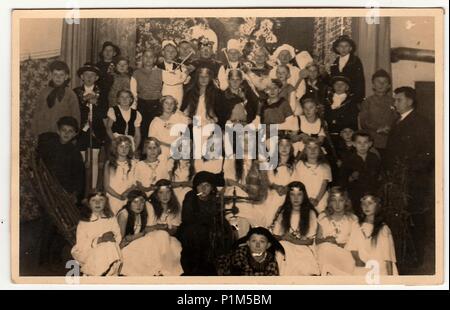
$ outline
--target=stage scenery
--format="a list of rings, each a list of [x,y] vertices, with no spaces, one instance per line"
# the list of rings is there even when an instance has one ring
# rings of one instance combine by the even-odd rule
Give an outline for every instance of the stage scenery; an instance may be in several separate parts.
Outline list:
[[[20,23],[20,205],[19,276],[65,276],[75,263],[82,277],[178,276],[364,276],[375,264],[381,276],[434,275],[436,271],[435,210],[435,17],[378,17],[374,23],[363,17],[284,17],[152,18],[150,9],[148,18],[82,18],[72,23],[63,18],[21,18]],[[232,146],[226,155],[225,144]]]

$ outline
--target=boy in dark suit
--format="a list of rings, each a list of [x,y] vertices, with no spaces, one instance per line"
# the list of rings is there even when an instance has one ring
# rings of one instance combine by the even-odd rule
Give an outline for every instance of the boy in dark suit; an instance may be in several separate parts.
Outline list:
[[[355,42],[347,35],[343,35],[333,42],[332,49],[338,56],[330,68],[331,77],[344,75],[350,80],[350,91],[354,94],[355,102],[361,103],[365,96],[365,82],[363,66],[361,61],[358,56],[354,55],[356,48]]]

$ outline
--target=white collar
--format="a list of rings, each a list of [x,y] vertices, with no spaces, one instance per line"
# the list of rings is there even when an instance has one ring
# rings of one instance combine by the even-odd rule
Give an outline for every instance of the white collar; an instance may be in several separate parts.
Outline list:
[[[412,109],[408,111],[401,114],[400,115],[400,121],[404,120],[414,109]]]
[[[237,62],[229,62],[229,64],[232,69],[236,69],[238,67],[239,63],[239,61],[235,61]]]
[[[94,93],[94,90],[95,84],[91,85],[93,86],[88,86],[84,85],[84,92],[87,93]]]
[[[168,67],[172,67],[173,68],[174,63],[173,62],[171,63],[166,62],[166,60],[164,60],[164,64],[166,69],[166,71]]]
[[[341,105],[345,100],[347,96],[347,93],[339,94],[334,93],[333,96],[331,108],[334,109],[336,109],[340,107]]]
[[[339,56],[339,61],[341,62],[345,62],[345,63],[349,60],[350,54],[345,55],[347,56]]]
[[[345,55],[347,56],[339,56],[339,68],[342,72],[342,70],[347,63],[349,59],[350,55],[350,54]]]

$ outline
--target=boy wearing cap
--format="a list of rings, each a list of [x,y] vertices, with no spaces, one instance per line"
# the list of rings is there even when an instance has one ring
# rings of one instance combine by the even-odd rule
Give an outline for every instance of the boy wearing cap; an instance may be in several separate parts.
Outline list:
[[[350,90],[353,94],[356,102],[361,103],[365,96],[365,82],[363,66],[359,57],[354,54],[356,50],[356,44],[348,35],[343,35],[333,42],[332,49],[338,56],[330,68],[331,77],[338,76],[346,76],[350,82]]]
[[[178,54],[177,47],[174,41],[170,40],[164,40],[162,43],[162,51],[163,61],[157,67],[164,71],[162,72],[163,78],[162,96],[170,95],[176,99],[178,103],[182,102],[183,96],[183,85],[188,82],[188,69],[183,65],[179,65],[174,62]]]
[[[85,185],[84,164],[79,150],[74,140],[78,130],[78,121],[73,117],[69,116],[65,116],[55,121],[56,132],[47,132],[40,134],[38,138],[37,153],[42,160],[49,171],[58,181],[62,188],[73,197],[74,201],[81,201],[83,197]],[[40,265],[47,264],[51,267],[63,266],[65,263],[62,256],[64,247],[67,243],[64,237],[59,233],[57,228],[47,213],[43,213],[43,218],[44,224],[38,238],[40,242]]]
[[[84,160],[86,160],[86,151],[92,148],[92,156],[91,160],[92,170],[92,188],[96,188],[98,173],[98,158],[100,150],[104,143],[107,136],[105,124],[107,117],[106,113],[107,111],[106,100],[102,99],[103,95],[97,83],[100,75],[100,69],[91,63],[87,63],[76,72],[82,81],[82,85],[74,89],[78,99],[80,110],[80,131],[78,139],[78,144]]]
[[[373,73],[372,80],[374,94],[366,98],[361,105],[361,110],[359,114],[359,123],[361,128],[369,133],[374,140],[374,147],[383,155],[387,142],[389,132],[397,117],[393,107],[394,103],[394,100],[390,92],[391,88],[391,78],[385,70],[381,69]]]
[[[116,45],[109,41],[105,41],[102,46],[102,50],[99,54],[100,61],[96,65],[100,71],[100,75],[98,83],[102,93],[108,94],[112,86],[114,79],[113,75],[115,67],[115,62],[116,58],[121,54],[120,48]],[[105,95],[105,101],[107,98]]]
[[[213,58],[214,53],[213,46],[216,43],[203,36],[198,39],[198,53],[199,58],[193,61],[192,64],[196,69],[196,70],[192,72],[191,76],[196,74],[198,68],[202,68],[206,67],[212,71],[215,79],[217,78],[219,70],[222,64],[222,63],[218,61]]]
[[[39,136],[41,133],[48,132],[56,132],[57,128],[56,124],[59,119],[64,116],[73,116],[79,123],[80,117],[80,111],[77,98],[74,92],[68,88],[69,82],[69,75],[70,71],[68,65],[64,62],[56,60],[49,65],[50,77],[51,79],[48,86],[44,88],[38,96],[36,101],[33,118],[31,124],[32,131],[35,136]]]
[[[222,91],[228,88],[228,75],[230,70],[239,69],[241,68],[242,64],[240,61],[241,55],[241,47],[239,41],[235,39],[230,39],[227,43],[227,47],[224,51],[227,60],[227,64],[222,65],[219,70],[218,75],[219,86]]]
[[[357,129],[357,120],[358,110],[352,96],[349,92],[350,82],[348,78],[344,76],[336,76],[331,79],[332,90],[325,102],[325,119],[327,123],[329,132],[334,146],[338,146],[339,136],[342,129],[347,128]]]
[[[362,131],[358,131],[353,134],[352,139],[355,151],[350,153],[344,159],[339,173],[340,181],[340,185],[348,190],[352,204],[357,215],[359,215],[361,211],[359,202],[365,192],[375,192],[379,189],[381,177],[381,162],[379,158],[375,153],[370,151],[373,141],[371,137],[368,133]]]
[[[299,83],[300,77],[300,69],[296,66],[295,66],[290,62],[296,57],[295,48],[288,44],[283,44],[276,49],[271,57],[280,65],[284,65],[289,67],[290,75],[288,82],[290,84],[296,89],[297,89]],[[276,73],[277,65],[271,71],[269,75],[271,79],[277,79]]]

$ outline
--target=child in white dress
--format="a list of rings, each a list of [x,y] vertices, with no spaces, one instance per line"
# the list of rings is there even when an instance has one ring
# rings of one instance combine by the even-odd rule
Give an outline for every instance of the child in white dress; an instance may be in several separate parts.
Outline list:
[[[181,244],[174,236],[178,227],[181,223],[181,216],[179,204],[174,194],[170,181],[162,179],[155,184],[155,190],[150,197],[150,203],[147,208],[148,217],[144,231],[144,236],[136,239],[123,248],[123,266],[121,274],[131,276],[180,276],[183,272],[180,261],[181,251]]]
[[[112,276],[117,275],[121,264],[121,254],[119,246],[121,239],[120,229],[108,203],[108,199],[104,193],[98,192],[88,194],[86,205],[83,206],[81,219],[77,227],[76,239],[76,243],[71,252],[73,257],[80,264],[82,273],[88,276]]]
[[[125,205],[128,192],[135,188],[135,162],[133,158],[132,142],[130,138],[126,136],[117,136],[112,142],[110,155],[110,159],[105,163],[104,178],[104,187],[108,197],[112,212],[116,215],[119,210]]]
[[[367,263],[377,262],[379,266],[379,271],[381,275],[398,275],[398,271],[396,265],[396,259],[394,243],[390,229],[384,222],[381,213],[381,208],[380,199],[374,195],[368,194],[361,199],[361,206],[363,215],[355,229],[351,233],[350,239],[347,245],[347,249],[351,251],[355,261],[355,269],[354,274],[359,275],[365,275],[370,269],[365,268]],[[373,268],[373,263],[366,267]]]
[[[309,199],[318,213],[322,212],[326,207],[328,194],[327,189],[328,183],[332,181],[332,178],[330,166],[326,162],[321,148],[321,144],[315,138],[311,138],[306,141],[304,150],[301,154],[295,170],[297,174],[296,179],[305,184]]]
[[[177,46],[174,41],[168,40],[164,40],[162,43],[162,55],[164,58],[163,62],[160,67],[162,70],[162,76],[163,82],[161,94],[164,96],[170,95],[175,98],[178,102],[182,102],[183,96],[183,86],[188,79],[188,71],[186,66],[177,64],[175,62],[178,53]]]
[[[277,260],[279,267],[281,276],[307,276],[320,274],[319,267],[315,257],[313,245],[317,229],[317,220],[316,213],[306,194],[305,186],[300,182],[291,182],[287,187],[286,199],[276,213],[272,223],[269,228],[280,242],[285,251],[285,257],[277,253]]]
[[[149,129],[149,137],[155,138],[160,142],[162,155],[167,159],[170,155],[171,145],[185,132],[189,123],[191,122],[188,117],[184,115],[181,111],[177,109],[178,103],[174,97],[168,95],[162,97],[160,101],[162,108],[162,115],[154,118],[151,123]]]
[[[162,156],[161,155],[161,146],[158,140],[152,137],[151,137],[144,140],[143,151],[143,159],[136,164],[135,173],[136,184],[139,189],[145,192],[149,195],[154,190],[154,186],[157,181],[161,179],[169,179],[169,172],[172,168],[172,162]]]
[[[328,203],[326,209],[319,215],[318,220],[319,225],[316,240],[318,261],[321,271],[321,275],[351,275],[354,270],[354,260],[350,252],[345,247],[350,237],[351,233],[358,221],[357,217],[353,214],[350,200],[347,193],[339,187],[332,187],[329,192]]]
[[[295,180],[296,175],[295,170],[295,161],[294,152],[291,140],[288,136],[280,136],[278,142],[278,164],[276,168],[272,170],[268,170],[267,172],[269,183],[269,191],[267,199],[262,206],[265,218],[265,226],[269,226],[278,208],[283,202],[285,199],[287,188],[286,190],[286,185]]]

